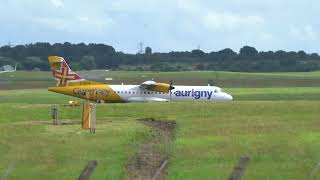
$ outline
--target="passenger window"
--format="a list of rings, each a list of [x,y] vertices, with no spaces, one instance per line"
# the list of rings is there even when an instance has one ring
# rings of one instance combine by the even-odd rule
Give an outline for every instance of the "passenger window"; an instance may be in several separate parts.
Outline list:
[[[217,93],[218,92],[216,88],[214,91],[214,93]]]
[[[144,94],[146,94],[146,91],[144,91]]]

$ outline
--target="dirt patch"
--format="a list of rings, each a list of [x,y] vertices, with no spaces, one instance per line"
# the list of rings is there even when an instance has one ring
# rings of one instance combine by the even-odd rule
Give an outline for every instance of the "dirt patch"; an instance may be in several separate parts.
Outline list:
[[[144,119],[138,119],[138,121],[144,124],[149,127],[153,130],[153,136],[146,142],[140,145],[138,151],[135,156],[130,159],[126,167],[127,175],[128,179],[150,180],[154,178],[154,179],[161,180],[165,179],[166,172],[166,166],[169,161],[168,158],[168,150],[170,143],[174,137],[174,132],[176,125],[176,121],[164,121],[156,120],[152,118],[146,118]]]

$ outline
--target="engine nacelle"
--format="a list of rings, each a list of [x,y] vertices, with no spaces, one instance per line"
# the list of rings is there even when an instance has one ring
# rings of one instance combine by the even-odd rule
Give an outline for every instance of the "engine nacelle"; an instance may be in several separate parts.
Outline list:
[[[169,85],[171,84],[161,83],[155,83],[155,84],[146,88],[146,89],[159,92],[164,92],[166,93],[173,89],[175,89],[171,86]]]

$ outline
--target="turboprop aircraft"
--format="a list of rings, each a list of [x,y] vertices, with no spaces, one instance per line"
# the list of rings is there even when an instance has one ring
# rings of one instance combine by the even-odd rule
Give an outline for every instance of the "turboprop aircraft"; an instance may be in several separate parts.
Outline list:
[[[52,70],[53,76],[56,81],[56,87],[49,87],[48,90],[54,92],[72,96],[98,102],[110,103],[131,102],[151,102],[188,101],[230,101],[234,98],[232,96],[224,92],[221,88],[213,86],[183,86],[177,85],[173,86],[171,81],[171,84],[163,83],[158,83],[154,81],[146,81],[138,85],[112,85],[86,80],[70,69],[64,58],[57,56],[49,56],[48,60]]]

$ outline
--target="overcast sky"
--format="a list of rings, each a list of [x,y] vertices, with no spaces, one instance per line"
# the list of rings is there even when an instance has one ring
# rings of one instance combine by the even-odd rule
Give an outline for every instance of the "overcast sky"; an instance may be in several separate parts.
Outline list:
[[[5,45],[10,41],[13,45],[40,42],[48,42],[52,43],[68,41],[74,43],[104,43],[113,46],[116,50],[131,53],[136,53],[138,42],[142,42],[157,52],[184,51],[199,48],[207,52],[215,51],[230,47],[237,52],[244,45],[255,46],[259,51],[274,50],[304,50],[308,52],[320,52],[320,19],[320,1],[314,0],[90,0],[0,0],[0,45]]]

